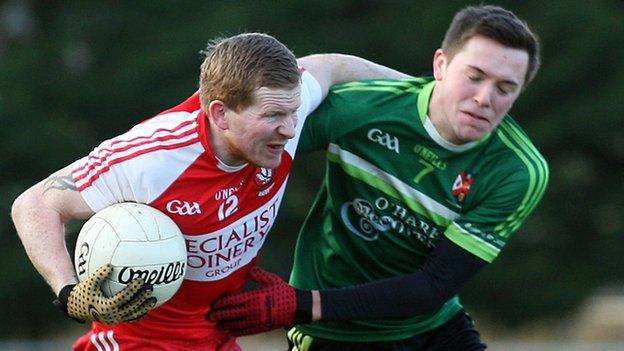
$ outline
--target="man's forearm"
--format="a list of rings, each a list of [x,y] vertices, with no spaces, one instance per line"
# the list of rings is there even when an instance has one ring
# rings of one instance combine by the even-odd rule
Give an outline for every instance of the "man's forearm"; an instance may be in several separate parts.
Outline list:
[[[356,286],[334,289],[320,290],[320,301],[313,301],[312,310],[321,308],[322,312],[320,317],[313,316],[313,320],[354,320],[406,318],[435,312],[449,299],[458,293],[459,289],[484,266],[486,262],[461,248],[443,236],[438,246],[426,261],[422,269],[415,273],[405,276],[395,277]]]
[[[37,201],[37,189],[30,189],[15,201],[12,208],[12,217],[19,236],[27,254],[34,266],[52,288],[56,295],[64,285],[77,282],[73,265],[65,244],[64,235],[64,226],[59,213],[46,207]]]
[[[310,72],[319,82],[323,90],[324,96],[332,85],[343,83],[356,80],[377,79],[403,79],[410,78],[411,76],[390,68],[356,56],[343,54],[315,54],[307,56],[298,59],[299,64]]]

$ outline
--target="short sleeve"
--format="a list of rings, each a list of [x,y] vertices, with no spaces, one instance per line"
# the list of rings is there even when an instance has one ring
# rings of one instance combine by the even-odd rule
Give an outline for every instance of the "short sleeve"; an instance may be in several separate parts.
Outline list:
[[[72,177],[83,198],[93,211],[96,212],[112,204],[122,202],[135,202],[148,204],[158,197],[161,193],[181,175],[184,171],[204,150],[199,140],[194,113],[176,112],[156,117],[136,126],[126,133],[103,142],[85,157],[75,162],[72,171]]]
[[[501,181],[491,186],[487,194],[477,206],[455,220],[445,231],[445,235],[451,240],[468,251],[488,262],[492,262],[498,255],[505,245],[511,234],[518,230],[539,203],[545,191],[548,180],[548,168],[546,163],[540,155],[536,163],[529,163],[518,169],[507,169],[498,177]]]

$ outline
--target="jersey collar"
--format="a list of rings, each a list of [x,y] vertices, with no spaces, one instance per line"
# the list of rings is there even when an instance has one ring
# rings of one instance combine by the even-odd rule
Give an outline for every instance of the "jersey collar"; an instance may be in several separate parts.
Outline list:
[[[471,149],[487,140],[492,134],[491,132],[482,137],[481,139],[467,143],[459,145],[450,142],[444,139],[439,133],[431,121],[428,115],[428,108],[432,92],[436,83],[435,79],[424,85],[418,97],[417,106],[419,117],[423,126],[431,138],[440,146],[452,152],[462,152]]]

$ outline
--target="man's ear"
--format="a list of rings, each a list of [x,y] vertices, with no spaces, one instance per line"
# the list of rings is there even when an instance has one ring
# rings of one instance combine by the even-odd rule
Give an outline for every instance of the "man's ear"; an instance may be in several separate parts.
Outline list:
[[[437,49],[434,54],[433,61],[433,70],[434,78],[439,81],[443,80],[447,66],[448,62],[447,61],[447,57],[441,49]]]
[[[214,100],[210,102],[207,110],[208,114],[208,118],[218,127],[223,130],[228,130],[228,122],[226,116],[226,112],[227,108],[224,103],[220,100]]]

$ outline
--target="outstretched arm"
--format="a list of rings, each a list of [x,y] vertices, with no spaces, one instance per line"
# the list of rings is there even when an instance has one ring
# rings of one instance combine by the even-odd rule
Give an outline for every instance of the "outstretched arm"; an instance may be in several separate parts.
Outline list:
[[[391,278],[351,287],[310,291],[293,288],[276,275],[257,268],[252,269],[251,278],[261,284],[261,288],[224,297],[214,303],[210,318],[217,321],[221,327],[229,330],[235,335],[241,336],[258,333],[281,327],[321,320],[359,320],[408,318],[413,316],[435,312],[487,263],[461,248],[444,236],[419,271],[409,275]]]
[[[333,85],[356,80],[377,79],[404,79],[412,77],[396,70],[375,63],[359,57],[345,54],[314,54],[297,59],[298,63],[314,76],[316,80],[320,83],[323,93],[323,99],[327,94],[329,88]]]

